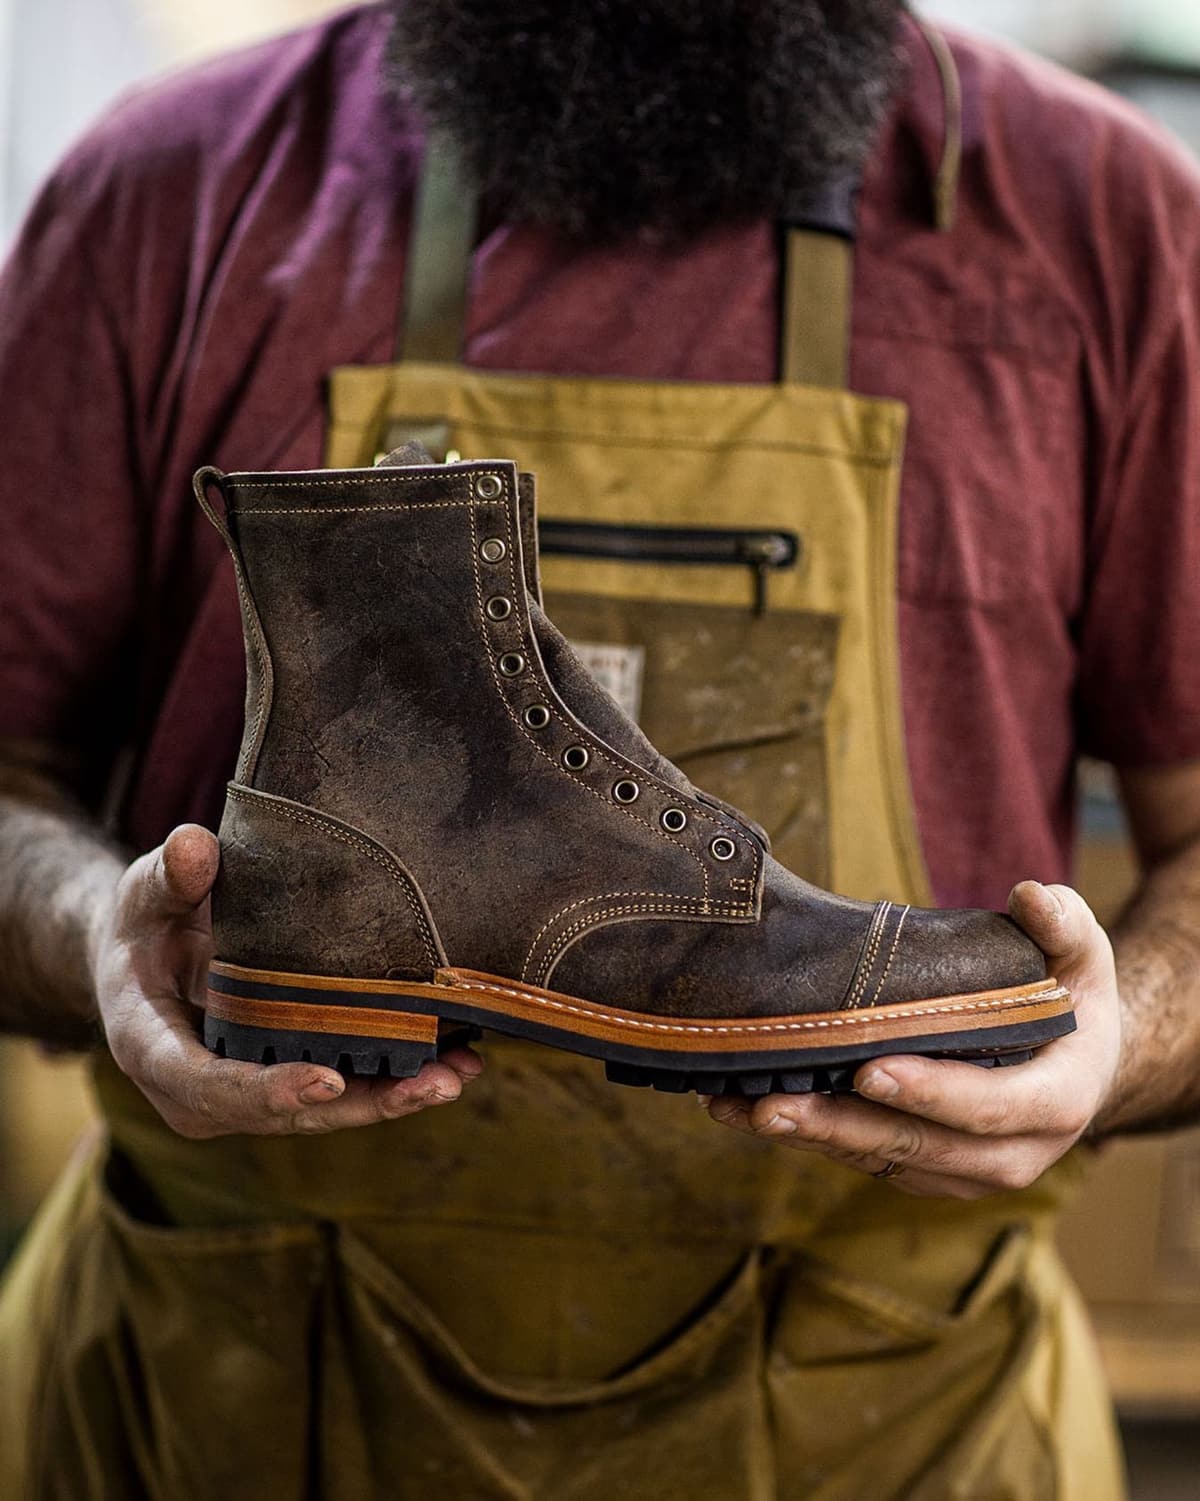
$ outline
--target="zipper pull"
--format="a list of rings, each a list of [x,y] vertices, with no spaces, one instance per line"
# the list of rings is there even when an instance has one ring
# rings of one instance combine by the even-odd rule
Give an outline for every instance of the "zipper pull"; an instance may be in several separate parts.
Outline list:
[[[738,550],[741,557],[753,571],[755,596],[754,615],[760,617],[766,612],[769,571],[788,562],[790,551],[787,539],[779,535],[743,536],[739,541]]]

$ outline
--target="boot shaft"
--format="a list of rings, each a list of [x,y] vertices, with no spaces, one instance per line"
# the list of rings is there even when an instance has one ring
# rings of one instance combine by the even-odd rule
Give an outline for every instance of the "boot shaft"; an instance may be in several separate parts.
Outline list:
[[[532,492],[519,504],[518,475],[513,464],[483,463],[297,474],[230,474],[220,480],[226,506],[222,523],[237,566],[247,634],[247,731],[224,827],[226,842],[240,850],[256,849],[268,837],[258,823],[278,813],[280,800],[342,828],[399,858],[453,963],[512,973],[534,972],[561,935],[584,915],[641,910],[749,921],[757,908],[763,848],[745,829],[698,799],[686,778],[662,760],[577,666],[567,680],[572,654],[538,609],[527,583],[537,577],[521,533],[533,537]],[[538,637],[560,668],[557,682],[547,672]],[[683,830],[664,817],[669,808],[686,810]],[[253,794],[275,799],[271,816]],[[488,874],[510,872],[502,885]]]

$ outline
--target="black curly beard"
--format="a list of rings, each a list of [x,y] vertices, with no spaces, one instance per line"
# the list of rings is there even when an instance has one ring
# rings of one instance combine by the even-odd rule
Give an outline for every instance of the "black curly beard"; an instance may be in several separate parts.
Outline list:
[[[506,218],[548,225],[591,239],[610,239],[636,232],[667,240],[724,221],[778,215],[823,183],[860,171],[881,124],[900,73],[896,25],[905,0],[387,0],[394,14],[388,66],[390,86],[456,140],[475,179]]]

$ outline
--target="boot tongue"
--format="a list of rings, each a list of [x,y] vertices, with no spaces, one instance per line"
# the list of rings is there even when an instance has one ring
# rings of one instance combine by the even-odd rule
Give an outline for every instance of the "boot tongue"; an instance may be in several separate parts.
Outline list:
[[[423,444],[415,440],[407,442],[391,451],[379,460],[376,467],[427,466],[432,465],[436,462]]]

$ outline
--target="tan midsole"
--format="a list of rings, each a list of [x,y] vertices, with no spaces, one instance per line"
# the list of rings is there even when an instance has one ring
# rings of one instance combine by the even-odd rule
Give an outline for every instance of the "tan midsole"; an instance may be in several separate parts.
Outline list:
[[[233,981],[401,999],[406,996],[465,1006],[506,1018],[531,1022],[600,1041],[662,1048],[671,1052],[790,1052],[799,1047],[822,1047],[977,1031],[1049,1019],[1072,1010],[1070,993],[1051,978],[1026,986],[855,1010],[786,1017],[686,1019],[663,1018],[614,1008],[483,973],[451,968],[438,970],[432,982],[356,980],[265,971],[215,961],[212,971]],[[396,1009],[256,999],[209,991],[209,1010],[218,1017],[245,1025],[427,1041],[436,1036],[437,1018]]]

